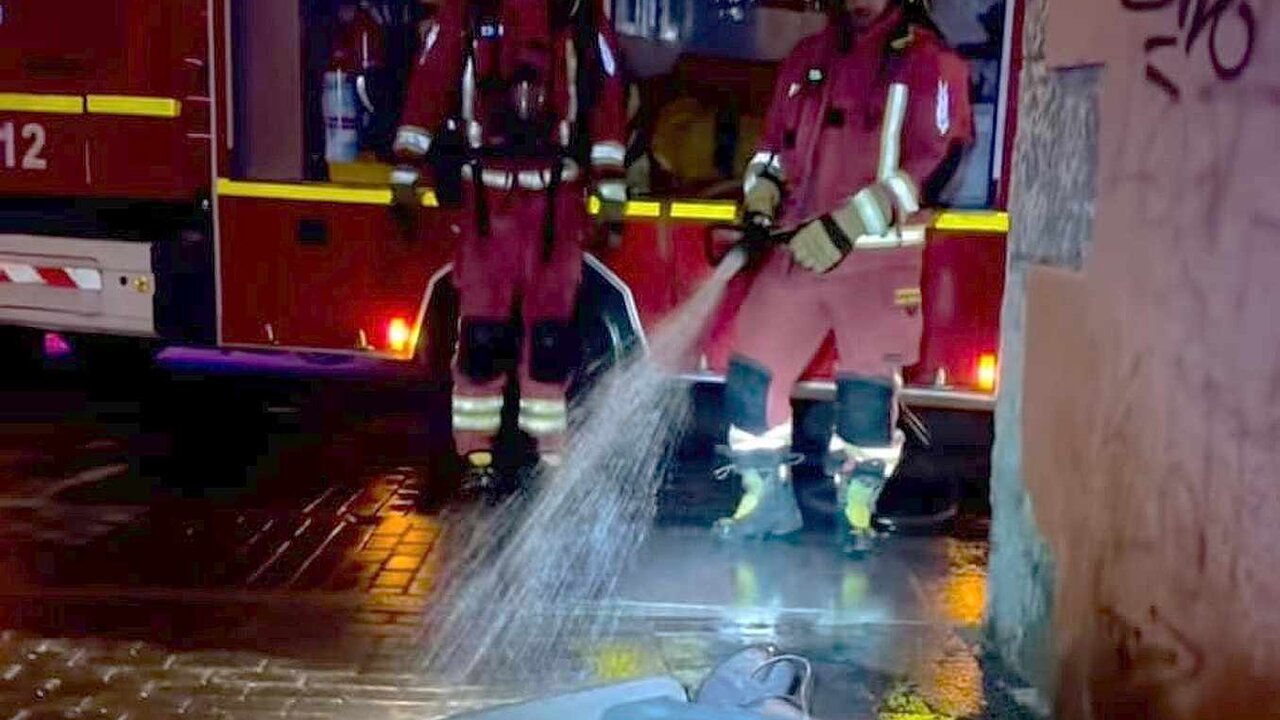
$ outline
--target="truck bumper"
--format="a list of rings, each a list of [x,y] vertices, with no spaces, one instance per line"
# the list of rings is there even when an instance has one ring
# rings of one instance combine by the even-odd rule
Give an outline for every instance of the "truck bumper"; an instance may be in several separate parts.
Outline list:
[[[16,234],[0,234],[0,324],[17,325],[62,331],[150,337],[156,335],[154,300],[156,280],[152,265],[152,248],[150,242],[101,240]]]

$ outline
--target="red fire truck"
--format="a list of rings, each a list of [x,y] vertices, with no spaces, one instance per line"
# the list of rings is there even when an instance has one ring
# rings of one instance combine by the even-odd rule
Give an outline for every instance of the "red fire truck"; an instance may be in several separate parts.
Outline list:
[[[391,210],[386,148],[425,3],[408,0],[0,0],[0,326],[0,331],[131,337],[159,344],[354,355],[417,364],[426,379],[444,378],[453,340],[449,217],[426,192],[419,222],[408,231]],[[985,53],[979,119],[981,138],[967,178],[979,190],[969,209],[939,212],[917,231],[928,236],[923,292],[926,331],[921,362],[908,371],[907,403],[988,410],[994,397],[1007,220],[1003,211],[1011,115],[1014,6],[991,0],[995,33],[962,15],[974,3],[954,3],[957,23]],[[798,35],[804,4],[734,0],[617,0],[610,6],[637,79],[638,98],[670,103],[673,94],[728,93],[742,107],[758,107],[774,64]],[[607,359],[641,346],[644,336],[710,273],[707,226],[733,222],[738,210],[732,197],[686,195],[677,183],[674,196],[644,195],[630,203],[621,240],[592,246],[580,306],[590,356]],[[725,365],[724,350],[740,285],[732,290],[696,378],[715,382]],[[356,111],[337,109],[328,84],[344,72],[359,75]],[[822,395],[833,357],[829,347],[811,368],[806,391]],[[361,137],[354,148],[340,134],[354,123]],[[376,32],[376,58],[367,41]]]

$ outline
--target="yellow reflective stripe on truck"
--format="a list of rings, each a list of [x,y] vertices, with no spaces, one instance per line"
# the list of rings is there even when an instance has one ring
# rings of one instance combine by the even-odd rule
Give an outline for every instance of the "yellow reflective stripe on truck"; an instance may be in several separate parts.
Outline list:
[[[1007,233],[1010,227],[1008,213],[999,211],[946,211],[939,214],[935,219],[932,225],[935,230],[962,232],[991,233]]]
[[[683,201],[672,201],[669,208],[669,216],[673,219],[699,220],[731,222],[736,219],[738,212],[737,203],[727,202]]]
[[[83,97],[76,95],[67,95],[0,92],[0,111],[78,115],[84,113],[85,103]]]
[[[626,217],[637,218],[661,218],[663,209],[662,203],[651,201],[637,201],[633,200],[626,203],[624,213]],[[598,215],[601,209],[601,201],[594,195],[588,199],[588,210],[591,215]]]
[[[302,202],[326,202],[348,204],[389,205],[392,200],[391,189],[384,187],[354,187],[323,183],[287,183],[240,181],[221,178],[217,182],[217,194],[230,197],[280,200]],[[434,191],[428,190],[422,195],[422,206],[427,207],[437,207],[438,203]]]
[[[181,113],[181,102],[173,98],[124,95],[105,95],[91,94],[86,96],[87,111],[91,114],[103,114],[177,119]]]
[[[173,119],[181,116],[181,101],[172,98],[147,96],[90,94],[86,96],[42,93],[16,93],[0,92],[0,111],[75,115],[90,114],[135,116]]]
[[[379,186],[360,187],[327,183],[288,183],[241,181],[222,178],[217,182],[217,193],[222,196],[307,202],[326,202],[354,204],[388,205],[391,201],[391,189]],[[627,218],[654,219],[665,217],[675,220],[718,222],[732,222],[737,218],[738,206],[731,202],[679,200],[668,201],[634,200],[627,203],[625,214]],[[977,211],[951,210],[936,214],[931,228],[944,231],[999,234],[1007,232],[1009,227],[1008,213],[998,211]],[[434,191],[427,189],[422,197],[423,207],[439,207]],[[589,210],[593,215],[600,211],[599,199],[592,197],[589,201]]]

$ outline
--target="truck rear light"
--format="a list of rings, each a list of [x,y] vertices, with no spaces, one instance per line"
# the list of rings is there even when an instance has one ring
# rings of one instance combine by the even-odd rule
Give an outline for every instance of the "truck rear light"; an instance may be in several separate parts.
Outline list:
[[[979,356],[977,366],[976,379],[977,385],[981,390],[988,391],[993,391],[996,386],[998,374],[998,366],[997,355],[993,353],[986,353]]]
[[[397,353],[402,353],[409,349],[411,342],[412,332],[409,324],[405,319],[397,317],[389,321],[387,328],[387,344],[390,351]]]
[[[58,359],[66,357],[73,353],[73,349],[70,344],[63,335],[53,332],[45,332],[43,339],[43,353],[46,359]]]

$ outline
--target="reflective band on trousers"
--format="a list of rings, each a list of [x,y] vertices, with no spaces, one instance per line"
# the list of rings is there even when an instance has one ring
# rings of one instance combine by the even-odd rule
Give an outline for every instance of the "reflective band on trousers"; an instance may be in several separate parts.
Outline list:
[[[552,169],[509,171],[485,168],[481,172],[483,185],[487,188],[508,191],[518,187],[525,190],[540,191],[547,189],[552,181]],[[561,182],[570,182],[578,179],[580,175],[579,169],[575,163],[567,161],[561,175]],[[470,166],[463,166],[463,177],[469,181],[474,180],[474,169]]]
[[[501,413],[504,399],[500,396],[472,397],[454,396],[452,403],[452,413],[454,429],[464,431],[497,431],[501,425]]]
[[[792,424],[788,422],[759,435],[751,433],[735,426],[730,427],[728,437],[728,444],[731,452],[775,451],[787,450],[791,445],[793,429]]]
[[[567,431],[568,417],[567,404],[562,400],[521,400],[518,424],[520,428],[534,435],[547,435],[561,433]]]
[[[453,412],[453,429],[459,431],[496,432],[501,426],[501,413],[476,414]]]
[[[480,412],[501,411],[504,401],[502,396],[482,396],[478,397],[460,396],[455,396],[451,399],[454,412]]]
[[[567,428],[567,420],[564,418],[557,419],[547,418],[530,418],[522,415],[519,419],[518,424],[519,428],[532,435],[537,436],[542,436],[558,434],[566,432]]]

